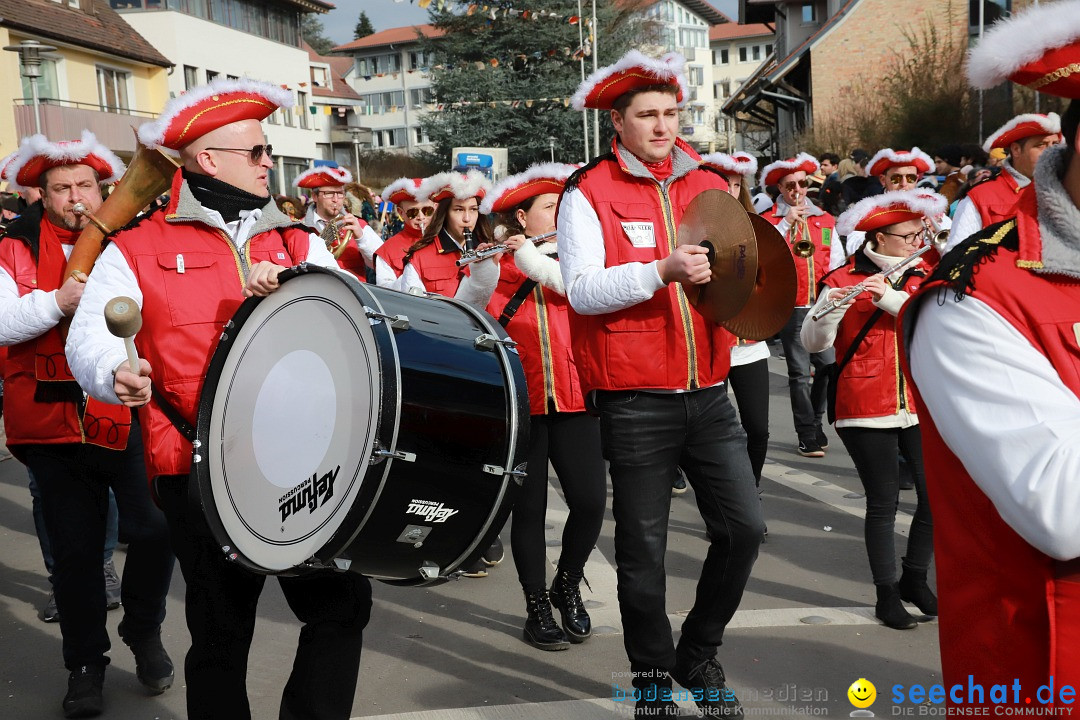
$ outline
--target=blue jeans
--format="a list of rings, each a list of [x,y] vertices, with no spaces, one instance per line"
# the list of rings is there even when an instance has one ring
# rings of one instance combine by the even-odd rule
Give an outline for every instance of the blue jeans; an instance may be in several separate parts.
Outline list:
[[[36,533],[43,559],[51,585],[53,572],[53,559],[51,547],[45,525],[44,514],[41,502],[41,494],[33,473],[28,468],[28,485],[32,498],[32,511]],[[118,538],[118,516],[114,492],[109,488],[109,506],[105,528],[106,533],[103,564],[111,562]]]
[[[635,674],[692,666],[715,656],[727,624],[738,607],[758,551],[765,528],[746,447],[746,438],[723,386],[670,395],[636,391],[602,391],[597,394],[603,455],[609,462],[612,485],[618,591],[626,651]],[[672,483],[677,465],[682,468],[695,492],[697,503],[711,539],[697,587],[695,603],[683,624],[678,649],[674,644],[665,606],[666,578],[664,565]],[[644,680],[635,677],[635,685],[656,683],[647,674]]]
[[[800,441],[816,441],[816,432],[821,429],[822,419],[826,409],[828,380],[823,368],[836,361],[833,347],[819,353],[809,353],[803,345],[800,336],[801,328],[809,308],[795,308],[789,320],[780,333],[789,379],[789,391],[795,430]],[[811,384],[811,365],[814,369],[813,384]]]

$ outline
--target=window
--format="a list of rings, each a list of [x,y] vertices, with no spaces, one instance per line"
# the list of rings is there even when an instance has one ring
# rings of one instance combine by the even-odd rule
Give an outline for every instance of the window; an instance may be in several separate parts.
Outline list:
[[[326,67],[313,66],[311,69],[312,84],[316,87],[320,87],[327,88],[331,87],[328,71]]]
[[[430,144],[430,139],[426,131],[423,127],[414,127],[414,144]]]
[[[815,4],[811,2],[803,3],[802,8],[802,23],[805,24],[817,23],[816,9]]]
[[[97,79],[99,94],[99,102],[102,110],[108,112],[121,112],[130,109],[128,101],[128,83],[130,79],[130,73],[110,68],[98,66],[97,71]]]
[[[215,71],[208,70],[205,71],[206,77],[206,82],[209,83],[218,77],[219,77],[220,73]]]
[[[413,108],[419,108],[426,104],[434,102],[432,90],[429,86],[424,88],[409,89],[409,105]]]
[[[38,99],[60,99],[57,78],[57,60],[44,57],[40,68],[41,76],[36,82]],[[22,76],[22,96],[29,101],[32,97],[32,89],[28,78]]]
[[[748,55],[747,50],[749,49],[745,46],[739,47],[739,61],[744,63],[748,61]]]
[[[184,72],[185,90],[189,90],[199,84],[197,72],[197,68],[190,66],[184,65]]]
[[[752,59],[755,61],[759,61],[761,58],[761,46],[755,44],[752,48]]]
[[[719,52],[719,62],[714,62],[714,64],[719,64],[724,65],[729,64],[729,49],[720,49]]]
[[[309,129],[309,112],[308,101],[306,92],[297,92],[297,110],[299,117],[299,124],[302,129]]]
[[[704,81],[704,77],[703,68],[700,66],[688,66],[688,79],[690,84],[695,86],[702,85]]]
[[[691,117],[694,125],[703,125],[705,120],[704,108],[700,106],[696,106],[691,109]]]
[[[267,119],[267,123],[274,125],[279,125],[281,121],[280,120],[280,109],[273,111]]]
[[[407,69],[412,70],[420,70],[425,68],[430,64],[430,60],[426,54],[422,51],[413,51],[408,53],[408,64]]]

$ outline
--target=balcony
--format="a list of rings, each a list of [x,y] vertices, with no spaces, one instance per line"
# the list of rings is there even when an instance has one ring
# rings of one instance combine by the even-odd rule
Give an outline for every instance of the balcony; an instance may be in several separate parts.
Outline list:
[[[143,111],[108,108],[106,112],[98,105],[50,99],[40,100],[41,132],[51,139],[78,139],[85,128],[93,132],[100,142],[117,153],[135,153],[136,139],[132,129],[155,118],[157,114]],[[14,106],[16,128],[19,138],[35,133],[34,107],[26,99],[16,99]]]
[[[372,133],[370,129],[354,126],[336,126],[331,128],[330,135],[331,144],[352,144],[357,141],[362,145],[370,146],[372,142]]]

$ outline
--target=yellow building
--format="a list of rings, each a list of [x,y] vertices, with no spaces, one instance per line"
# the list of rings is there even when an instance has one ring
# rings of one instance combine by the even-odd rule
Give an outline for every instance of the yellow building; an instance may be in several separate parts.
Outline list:
[[[84,128],[93,131],[100,141],[126,160],[134,153],[136,143],[131,129],[155,117],[169,97],[167,77],[173,64],[140,35],[111,8],[109,0],[0,0],[0,47],[17,46],[29,39],[54,48],[42,54],[41,76],[37,83],[39,101],[35,109],[29,80],[24,75],[19,52],[0,52],[0,157],[16,150],[20,138],[34,133],[40,121],[40,131],[52,140],[77,139]]]

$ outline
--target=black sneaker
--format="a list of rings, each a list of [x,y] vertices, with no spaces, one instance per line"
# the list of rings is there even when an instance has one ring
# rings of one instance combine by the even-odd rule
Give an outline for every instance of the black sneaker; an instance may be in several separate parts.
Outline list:
[[[103,704],[102,691],[105,669],[104,665],[90,665],[81,667],[69,673],[68,690],[63,700],[63,710],[65,718],[86,718],[99,716],[103,711]]]
[[[676,467],[676,475],[672,485],[672,495],[676,496],[684,494],[687,490],[687,484],[685,475],[681,468]]]
[[[505,556],[505,552],[503,543],[498,535],[488,549],[483,552],[481,556],[482,562],[488,566],[495,566],[502,562]]]
[[[41,617],[42,620],[47,623],[54,623],[59,622],[60,618],[56,603],[54,592],[51,591],[47,602],[42,610]]]
[[[813,440],[803,440],[799,442],[797,453],[804,457],[817,458],[824,457],[825,453],[823,449]]]
[[[684,688],[693,694],[696,704],[705,716],[725,718],[744,718],[742,707],[735,695],[726,685],[726,680],[720,663],[712,657],[688,669],[678,664],[671,674],[672,678]]]
[[[829,441],[827,435],[821,427],[818,427],[816,431],[816,441],[818,446],[823,450],[827,450],[829,447]]]
[[[137,640],[130,641],[124,637],[123,620],[117,630],[121,637],[132,651],[136,662],[136,675],[141,684],[149,690],[154,695],[161,694],[170,688],[174,680],[174,666],[169,656],[162,645],[160,635],[160,629],[151,636]]]
[[[488,570],[482,558],[478,558],[473,564],[463,570],[460,574],[464,577],[473,578],[484,578],[488,576]]]
[[[115,569],[113,561],[109,560],[104,566],[104,573],[107,610],[113,610],[119,608],[121,604],[121,581]]]

